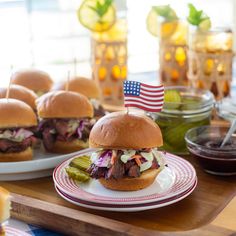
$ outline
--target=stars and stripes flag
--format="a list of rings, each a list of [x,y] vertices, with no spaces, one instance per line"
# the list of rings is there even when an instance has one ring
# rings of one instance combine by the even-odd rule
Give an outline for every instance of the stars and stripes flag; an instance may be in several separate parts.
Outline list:
[[[134,107],[145,110],[151,112],[159,112],[162,110],[164,97],[164,87],[163,85],[157,86],[153,86],[138,82],[134,81],[125,81],[123,85],[124,95],[124,101],[125,107]]]

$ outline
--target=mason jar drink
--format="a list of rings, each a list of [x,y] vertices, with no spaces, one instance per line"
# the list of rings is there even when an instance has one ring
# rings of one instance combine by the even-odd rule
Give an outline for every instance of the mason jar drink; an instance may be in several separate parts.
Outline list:
[[[221,99],[229,95],[230,93],[232,77],[233,46],[233,34],[231,30],[226,28],[217,28],[206,31],[202,31],[198,29],[191,31],[189,35],[189,50],[188,54],[189,60],[189,68],[188,75],[190,82],[191,86],[195,88],[206,89],[210,90],[214,94],[216,99]]]
[[[102,103],[113,105],[123,105],[123,82],[127,77],[127,27],[125,19],[118,19],[114,25],[110,30],[102,32],[93,33],[92,38],[91,59],[93,75],[94,79],[96,80],[100,87],[102,92],[101,97]]]
[[[186,23],[180,20],[176,20],[174,21],[166,21],[160,22],[159,53],[160,75],[160,79],[163,84],[167,86],[174,85],[188,85],[187,72],[187,67],[188,63],[187,54],[187,45],[188,27]]]

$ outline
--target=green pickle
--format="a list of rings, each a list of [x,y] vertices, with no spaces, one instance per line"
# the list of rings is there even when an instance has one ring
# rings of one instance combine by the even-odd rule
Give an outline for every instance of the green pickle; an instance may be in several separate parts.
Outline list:
[[[74,167],[69,166],[65,168],[66,172],[67,172],[68,176],[74,180],[81,182],[85,182],[89,180],[90,178],[89,174],[84,171],[78,169]]]
[[[90,157],[88,156],[82,156],[80,157],[74,158],[70,163],[69,165],[71,166],[85,171],[86,170],[88,169],[91,164]]]
[[[85,182],[89,180],[90,178],[89,174],[85,171],[90,167],[91,163],[90,158],[89,156],[82,156],[74,158],[70,163],[69,166],[65,168],[66,172],[71,179],[81,182]]]
[[[178,154],[187,154],[188,152],[185,141],[185,135],[188,130],[194,127],[206,125],[210,125],[211,113],[211,108],[206,111],[201,112],[202,99],[198,96],[191,96],[187,95],[183,96],[179,91],[170,89],[165,91],[164,107],[163,111],[157,114],[156,122],[159,126],[162,132],[163,138],[163,145],[161,149],[170,152]]]

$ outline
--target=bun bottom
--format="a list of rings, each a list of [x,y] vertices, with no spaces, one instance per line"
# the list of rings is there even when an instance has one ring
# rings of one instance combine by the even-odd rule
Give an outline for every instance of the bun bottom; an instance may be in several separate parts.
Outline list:
[[[75,140],[70,142],[62,141],[57,141],[55,142],[53,148],[49,151],[55,153],[60,153],[65,154],[74,152],[78,151],[82,149],[88,148],[89,144],[87,140],[87,142],[85,142],[81,140]]]
[[[159,173],[161,172],[162,168],[157,168],[159,169],[150,169],[143,172],[140,177],[134,178],[129,177],[120,179],[110,179],[100,178],[99,181],[103,186],[107,188],[112,190],[123,191],[135,191],[143,189],[151,185],[154,181]]]
[[[0,162],[14,162],[25,161],[32,160],[33,155],[33,151],[31,147],[28,147],[27,149],[21,152],[9,153],[4,153],[0,152]]]

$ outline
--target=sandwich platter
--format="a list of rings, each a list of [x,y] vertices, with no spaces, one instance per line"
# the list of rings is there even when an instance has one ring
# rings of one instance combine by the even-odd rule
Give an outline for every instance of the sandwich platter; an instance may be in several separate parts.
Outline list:
[[[38,178],[42,177],[51,176],[55,167],[63,161],[64,161],[74,156],[82,154],[89,151],[86,149],[76,152],[68,154],[62,154],[48,153],[46,152],[41,148],[34,150],[34,155],[33,160],[28,161],[16,162],[5,162],[0,164],[0,181],[9,181],[22,180]]]
[[[67,176],[65,169],[73,158],[65,161],[54,170],[53,177],[56,190],[61,197],[74,204],[84,207],[98,210],[102,210],[124,212],[139,211],[157,208],[172,204],[181,200],[189,195],[195,188],[197,184],[197,176],[194,167],[187,161],[177,156],[167,153],[165,153],[166,159],[168,167],[165,167],[157,177],[154,183],[150,186],[144,189],[137,191],[113,191],[105,188],[96,180],[90,180],[89,183],[80,183],[74,181]],[[86,154],[88,155],[92,152]]]

